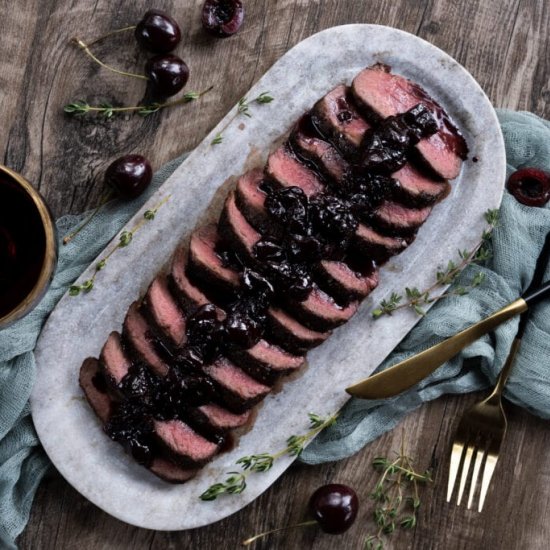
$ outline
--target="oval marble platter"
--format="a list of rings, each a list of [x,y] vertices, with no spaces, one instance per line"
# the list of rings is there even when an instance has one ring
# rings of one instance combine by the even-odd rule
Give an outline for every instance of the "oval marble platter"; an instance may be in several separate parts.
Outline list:
[[[419,320],[409,310],[374,322],[370,314],[371,307],[393,291],[400,291],[406,286],[429,287],[437,267],[456,257],[456,250],[474,246],[485,226],[483,215],[487,209],[499,207],[505,178],[505,155],[503,141],[495,112],[480,86],[460,64],[433,45],[405,32],[377,25],[346,25],[325,30],[301,42],[281,58],[246,95],[252,99],[267,90],[275,99],[271,104],[251,104],[251,118],[240,117],[225,130],[223,143],[212,147],[211,141],[236,110],[232,109],[128,224],[131,229],[146,210],[171,195],[152,222],[136,235],[131,245],[110,258],[108,268],[99,273],[94,291],[76,298],[65,295],[49,318],[36,348],[37,376],[31,401],[34,422],[43,447],[59,471],[80,493],[108,513],[128,523],[156,530],[180,530],[207,525],[238,511],[267,489],[294,460],[289,457],[280,458],[269,472],[249,476],[246,492],[205,503],[197,497],[227,472],[236,469],[235,462],[240,456],[280,450],[289,435],[306,431],[309,410],[322,415],[337,411],[348,399],[344,387],[370,374]],[[470,159],[475,156],[479,162],[466,161],[448,199],[436,207],[411,246],[381,270],[381,284],[364,303],[354,318],[308,356],[308,366],[298,378],[287,382],[281,391],[267,397],[260,407],[255,424],[232,451],[220,455],[187,484],[174,486],[159,480],[127,456],[119,446],[108,439],[78,386],[79,367],[86,356],[97,356],[109,332],[120,328],[129,304],[140,296],[183,238],[201,221],[220,185],[249,168],[251,155],[264,161],[273,144],[319,98],[342,81],[348,83],[363,68],[377,62],[389,64],[395,72],[417,81],[446,108],[465,136],[470,148]],[[90,277],[95,261],[79,280]],[[103,254],[116,246],[116,237]]]

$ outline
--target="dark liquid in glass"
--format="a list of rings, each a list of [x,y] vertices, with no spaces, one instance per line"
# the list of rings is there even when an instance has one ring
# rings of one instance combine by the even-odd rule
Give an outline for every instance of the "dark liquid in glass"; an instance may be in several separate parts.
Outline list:
[[[16,308],[28,295],[35,285],[39,277],[44,261],[46,242],[45,232],[39,212],[33,200],[21,187],[5,174],[0,173],[0,318]]]

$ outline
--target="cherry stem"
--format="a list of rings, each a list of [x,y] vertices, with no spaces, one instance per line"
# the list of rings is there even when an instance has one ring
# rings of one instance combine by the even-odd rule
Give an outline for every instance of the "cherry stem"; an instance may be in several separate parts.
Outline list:
[[[242,546],[247,546],[251,544],[257,540],[271,534],[285,530],[300,527],[310,526],[318,524],[316,520],[311,520],[288,526],[281,527],[264,532],[247,539],[242,542]]]
[[[102,197],[100,203],[94,210],[90,216],[79,226],[72,232],[68,235],[63,238],[63,245],[67,244],[87,225],[105,205],[114,196],[114,192],[112,190],[108,190]]]
[[[111,31],[95,39],[91,42],[88,43],[88,46],[91,46],[111,36],[121,33],[133,30],[137,27],[134,25],[130,26],[129,26]]]
[[[149,80],[146,76],[141,74],[131,73],[119,70],[111,66],[106,64],[96,57],[90,50],[88,45],[81,40],[75,37],[71,40],[82,49],[90,58],[101,66],[115,73],[125,76],[142,79],[145,80]]]

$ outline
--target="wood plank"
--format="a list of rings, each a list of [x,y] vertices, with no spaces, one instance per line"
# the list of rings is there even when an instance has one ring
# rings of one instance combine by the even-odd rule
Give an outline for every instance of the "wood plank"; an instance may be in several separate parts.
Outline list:
[[[67,41],[75,34],[88,40],[109,30],[134,23],[151,3],[141,0],[121,5],[107,0],[21,0],[15,10],[9,0],[0,0],[0,52],[11,52],[0,59],[0,143],[4,162],[23,173],[42,190],[56,215],[80,211],[96,203],[102,194],[102,172],[113,159],[128,152],[142,152],[157,167],[194,146],[283,53],[307,36],[334,25],[356,22],[386,24],[420,35],[457,58],[475,76],[496,106],[531,110],[548,118],[550,111],[550,5],[543,0],[392,0],[308,0],[246,0],[246,23],[241,33],[225,41],[212,39],[201,33],[199,15],[201,0],[182,2],[167,0],[161,4],[183,24],[183,45],[178,50],[192,69],[188,89],[201,90],[214,83],[215,89],[199,102],[143,118],[130,116],[111,121],[70,120],[62,114],[63,105],[75,99],[130,104],[143,98],[142,84],[98,69]],[[315,467],[296,465],[267,492],[241,512],[209,528],[180,533],[151,532],[123,524],[92,506],[56,474],[41,484],[28,528],[20,538],[21,549],[94,549],[236,548],[239,541],[261,530],[297,522],[304,516],[308,495],[320,484],[333,481],[353,485],[362,499],[361,514],[352,529],[341,538],[323,534],[317,529],[292,530],[258,544],[255,548],[362,548],[372,510],[368,495],[376,479],[370,464],[374,457],[398,448],[402,430],[392,431],[347,460]],[[511,408],[509,434],[483,516],[445,503],[447,455],[458,416],[480,396],[443,398],[414,412],[403,423],[410,451],[422,467],[432,467],[436,482],[425,491],[417,529],[396,534],[387,548],[546,548],[550,533],[550,438],[544,422],[517,408]],[[135,47],[131,35],[100,43],[95,51],[113,65],[140,72],[146,56]]]

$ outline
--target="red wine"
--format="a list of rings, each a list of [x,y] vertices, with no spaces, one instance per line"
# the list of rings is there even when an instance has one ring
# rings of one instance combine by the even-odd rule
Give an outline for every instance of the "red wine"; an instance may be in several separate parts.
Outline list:
[[[23,188],[5,174],[0,173],[0,318],[11,312],[27,297],[38,281],[44,263],[46,248],[46,235],[41,216],[32,198],[27,194]]]

